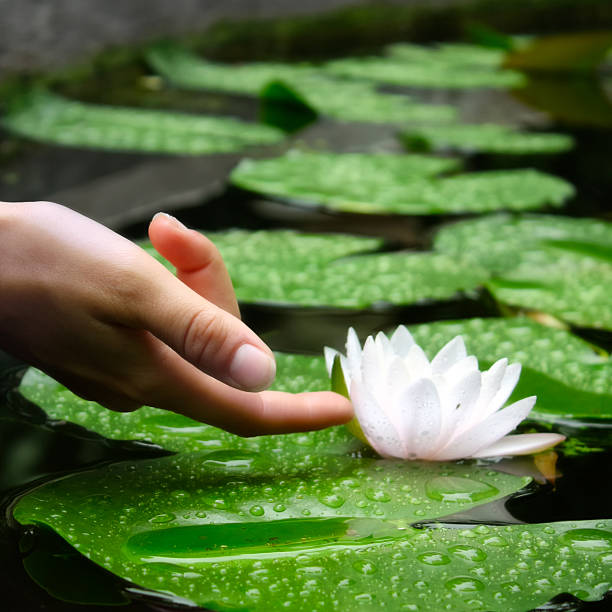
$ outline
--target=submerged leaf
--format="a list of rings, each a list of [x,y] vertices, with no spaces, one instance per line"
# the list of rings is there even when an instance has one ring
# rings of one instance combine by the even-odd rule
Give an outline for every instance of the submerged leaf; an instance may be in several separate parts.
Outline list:
[[[292,152],[281,157],[262,160],[243,160],[230,175],[232,183],[241,188],[307,205],[321,205],[334,210],[359,213],[434,214],[534,209],[549,205],[559,206],[574,193],[573,187],[562,179],[530,169],[466,173],[446,178],[430,178],[445,171],[456,169],[457,162],[449,159],[412,155],[394,155],[307,153]]]
[[[517,490],[526,480],[472,466],[423,464],[307,455],[294,457],[213,452],[118,464],[49,482],[21,498],[13,512],[21,524],[40,523],[51,527],[86,556],[116,574],[140,586],[181,597],[210,609],[281,610],[290,605],[294,610],[347,610],[362,602],[380,606],[415,605],[435,601],[452,603],[454,609],[494,609],[502,602],[506,610],[520,611],[541,605],[559,592],[570,592],[584,599],[598,599],[609,587],[609,559],[612,548],[612,524],[608,521],[459,529],[413,529],[409,522],[472,507]]]
[[[8,130],[32,139],[67,146],[156,153],[188,154],[193,155],[239,151],[251,145],[278,143],[285,137],[283,132],[270,126],[245,122],[234,118],[191,115],[182,113],[87,104],[66,99],[43,90],[33,89],[11,103],[11,108],[1,121],[1,125]]]

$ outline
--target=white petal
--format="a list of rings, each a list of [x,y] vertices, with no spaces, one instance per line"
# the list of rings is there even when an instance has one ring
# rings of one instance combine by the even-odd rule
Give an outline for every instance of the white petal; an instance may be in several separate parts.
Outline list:
[[[405,449],[405,457],[410,458],[420,458],[427,459],[432,451],[439,435],[441,424],[441,410],[440,401],[437,390],[431,379],[423,378],[411,384],[397,399],[396,410],[401,420],[402,425],[399,433]]]
[[[334,361],[336,356],[341,354],[339,352],[332,348],[326,346],[324,349],[324,353],[326,366],[329,376],[331,376]]]
[[[420,346],[415,343],[409,350],[404,359],[411,382],[412,381],[429,376],[431,370],[429,360]]]
[[[388,363],[393,356],[394,352],[389,339],[387,337],[383,332],[379,332],[376,336],[375,341],[379,351],[382,356],[384,356],[385,362]]]
[[[399,325],[391,337],[390,342],[395,353],[401,357],[405,357],[410,349],[415,343],[413,337],[404,325]]]
[[[478,371],[478,362],[476,356],[467,356],[467,357],[458,362],[442,374],[445,380],[450,387],[454,386],[468,374],[473,371]]]
[[[350,376],[351,379],[361,379],[361,345],[353,327],[349,328],[346,345],[346,354]]]
[[[397,431],[380,406],[368,391],[364,385],[354,380],[351,385],[350,395],[354,408],[356,417],[366,438],[376,452],[385,457],[393,457],[402,458],[403,450]]]
[[[380,352],[372,336],[369,336],[365,341],[361,357],[361,380],[365,386],[378,402],[384,401],[386,397],[386,389],[384,356]]]
[[[469,372],[449,390],[447,395],[444,399],[444,406],[443,410],[444,418],[443,426],[440,437],[440,449],[442,444],[445,444],[468,429],[468,424],[475,418],[474,414],[481,391],[481,374],[477,369]]]
[[[514,403],[500,411],[493,414],[483,421],[465,432],[454,439],[434,456],[438,460],[448,460],[473,456],[477,452],[491,445],[512,430],[529,414],[536,400],[534,395]]]
[[[398,404],[398,400],[407,387],[409,378],[405,364],[401,358],[396,356],[391,363],[386,374],[386,381],[387,399],[384,403],[383,409],[401,436],[403,425],[400,415],[396,409]]]
[[[559,434],[549,433],[533,433],[531,434],[525,434],[509,435],[502,438],[496,442],[472,455],[472,457],[498,457],[502,456],[530,454],[548,449],[565,440],[565,436]]]
[[[496,362],[486,371],[482,373],[482,383],[481,392],[479,400],[479,408],[486,410],[486,407],[489,406],[496,394],[499,390],[507,368],[508,361],[505,357]]]
[[[500,409],[509,398],[519,379],[521,371],[521,364],[515,363],[508,366],[506,369],[498,391],[490,401],[487,407],[483,406],[483,410],[481,414],[485,416],[493,413]]]
[[[467,351],[462,336],[457,336],[447,343],[437,354],[431,362],[432,370],[434,374],[442,373],[446,371],[455,364],[464,359],[467,355]]]

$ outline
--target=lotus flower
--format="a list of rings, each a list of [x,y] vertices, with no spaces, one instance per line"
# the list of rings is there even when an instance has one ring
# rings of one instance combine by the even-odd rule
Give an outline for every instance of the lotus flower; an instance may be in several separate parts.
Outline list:
[[[528,397],[502,408],[519,380],[521,364],[508,364],[508,359],[502,358],[484,372],[479,371],[476,356],[468,356],[462,336],[458,336],[446,344],[430,362],[424,352],[404,326],[399,326],[390,338],[381,332],[375,337],[368,337],[362,349],[354,329],[349,329],[345,356],[330,348],[325,348],[326,364],[336,391],[343,392],[353,402],[356,422],[349,423],[349,429],[384,457],[405,459],[448,460],[528,454],[546,449],[565,439],[562,435],[550,433],[507,435],[528,415],[536,401],[536,396]]]

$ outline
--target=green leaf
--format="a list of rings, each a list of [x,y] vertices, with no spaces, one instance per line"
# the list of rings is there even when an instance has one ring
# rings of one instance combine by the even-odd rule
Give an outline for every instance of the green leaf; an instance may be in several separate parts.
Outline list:
[[[39,89],[33,89],[11,103],[9,112],[1,119],[0,124],[8,130],[32,139],[61,145],[102,149],[135,151],[147,153],[197,154],[220,153],[239,151],[251,145],[278,143],[284,138],[284,133],[270,126],[249,123],[233,118],[191,115],[173,112],[146,110],[134,108],[93,105],[69,100]]]
[[[107,438],[119,440],[130,440],[152,443],[171,451],[193,451],[209,449],[243,449],[273,452],[294,448],[310,452],[349,452],[362,446],[341,426],[315,432],[243,438],[206,424],[195,421],[182,415],[151,407],[143,407],[131,413],[120,413],[109,410],[92,401],[84,400],[53,379],[37,369],[32,368],[27,371],[20,384],[19,391],[23,396],[43,409],[51,421],[69,421]],[[278,372],[272,389],[289,392],[316,391],[329,389],[329,378],[322,358],[277,353],[276,357]]]
[[[453,119],[456,113],[452,107],[413,103],[407,96],[379,93],[371,84],[342,81],[321,75],[317,68],[307,64],[255,63],[232,65],[209,62],[175,44],[164,43],[150,48],[145,56],[153,68],[176,86],[192,89],[201,89],[251,95],[261,95],[265,101],[274,101],[285,105],[293,99],[293,104],[299,99],[315,111],[327,116],[347,121],[360,121],[373,123],[423,121],[444,121]]]
[[[331,377],[331,390],[349,399],[350,398],[341,364],[340,358],[337,354],[334,359],[332,368]]]
[[[600,521],[460,529],[414,529],[409,522],[472,507],[518,490],[527,480],[468,465],[426,464],[309,455],[283,456],[213,452],[118,464],[49,482],[19,499],[13,514],[21,524],[36,523],[50,526],[89,559],[137,585],[187,599],[209,609],[275,610],[290,606],[297,610],[348,610],[361,603],[392,608],[437,601],[449,603],[455,609],[485,609],[528,610],[564,591],[589,600],[600,598],[610,586],[609,568],[612,550],[612,521]]]
[[[437,214],[531,209],[550,205],[559,206],[574,193],[573,187],[562,179],[530,169],[466,173],[461,175],[443,178],[430,178],[439,173],[457,168],[457,162],[449,159],[410,155],[402,156],[394,155],[311,153],[292,152],[280,157],[262,160],[244,160],[232,172],[230,180],[234,185],[251,191],[308,205],[320,205],[336,211],[378,214],[384,213],[407,214]]]
[[[519,307],[549,313],[574,325],[612,330],[612,295],[609,289],[612,283],[612,224],[590,219],[574,219],[558,217],[537,216],[513,219],[504,215],[450,225],[438,234],[435,245],[437,249],[489,268],[497,276],[488,282],[488,287],[498,300]]]
[[[469,152],[479,152],[513,154],[547,154],[564,152],[572,148],[573,140],[570,136],[562,134],[525,132],[508,126],[493,124],[459,124],[444,126],[424,126],[411,128],[402,133],[402,138],[408,147],[429,150],[444,150],[448,149]]]
[[[405,43],[398,43],[387,46],[386,50],[391,57],[397,60],[419,64],[430,64],[437,63],[441,65],[455,66],[459,69],[465,69],[469,68],[494,70],[501,67],[506,56],[505,50],[477,45],[456,43],[439,44],[433,48]]]
[[[206,234],[220,250],[230,273],[238,299],[243,302],[287,304],[344,308],[365,308],[375,304],[412,304],[429,300],[444,300],[454,297],[459,291],[477,287],[487,279],[487,273],[477,266],[464,264],[444,255],[433,253],[396,252],[392,253],[372,253],[371,249],[381,245],[377,240],[347,236],[304,234],[289,231],[262,231],[252,232],[235,230]],[[160,259],[151,247],[144,246],[150,254]],[[369,278],[368,283],[363,282],[362,278]]]
[[[416,62],[396,56],[388,58],[372,57],[339,59],[327,63],[323,69],[334,75],[374,81],[387,84],[412,87],[437,88],[506,88],[519,87],[525,83],[525,77],[521,73],[511,70],[492,70],[484,68],[479,69],[470,64],[463,64],[444,58],[433,58]]]
[[[568,421],[572,419],[591,421],[612,419],[612,361],[606,356],[594,351],[591,345],[566,331],[543,326],[525,318],[509,319],[474,319],[450,322],[438,322],[410,327],[415,339],[424,349],[430,358],[445,344],[457,335],[463,335],[469,355],[473,354],[479,359],[481,371],[502,357],[522,364],[521,378],[509,401],[514,401],[532,395],[537,395],[537,402],[530,415],[532,419],[550,421]]]

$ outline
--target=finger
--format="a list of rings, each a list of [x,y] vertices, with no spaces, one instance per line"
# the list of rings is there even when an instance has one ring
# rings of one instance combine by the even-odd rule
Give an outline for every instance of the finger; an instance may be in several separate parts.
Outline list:
[[[201,233],[188,229],[176,219],[164,213],[157,213],[149,226],[149,236],[155,249],[177,269],[177,277],[194,291],[236,317],[241,317],[231,280],[220,253],[214,244]]]
[[[342,396],[328,391],[297,394],[269,391],[258,393],[249,393],[232,388],[205,374],[164,347],[148,353],[153,356],[149,371],[141,370],[149,382],[133,381],[143,394],[132,398],[145,404],[184,414],[196,420],[205,422],[243,436],[296,432],[323,428],[348,422],[353,417],[353,410],[349,401]]]
[[[138,274],[131,277],[128,288],[119,289],[115,321],[136,329],[148,330],[185,359],[204,372],[236,388],[251,391],[257,391],[267,388],[274,379],[276,368],[273,354],[263,341],[240,320],[207,300],[176,279],[169,271],[149,257],[139,262]]]

